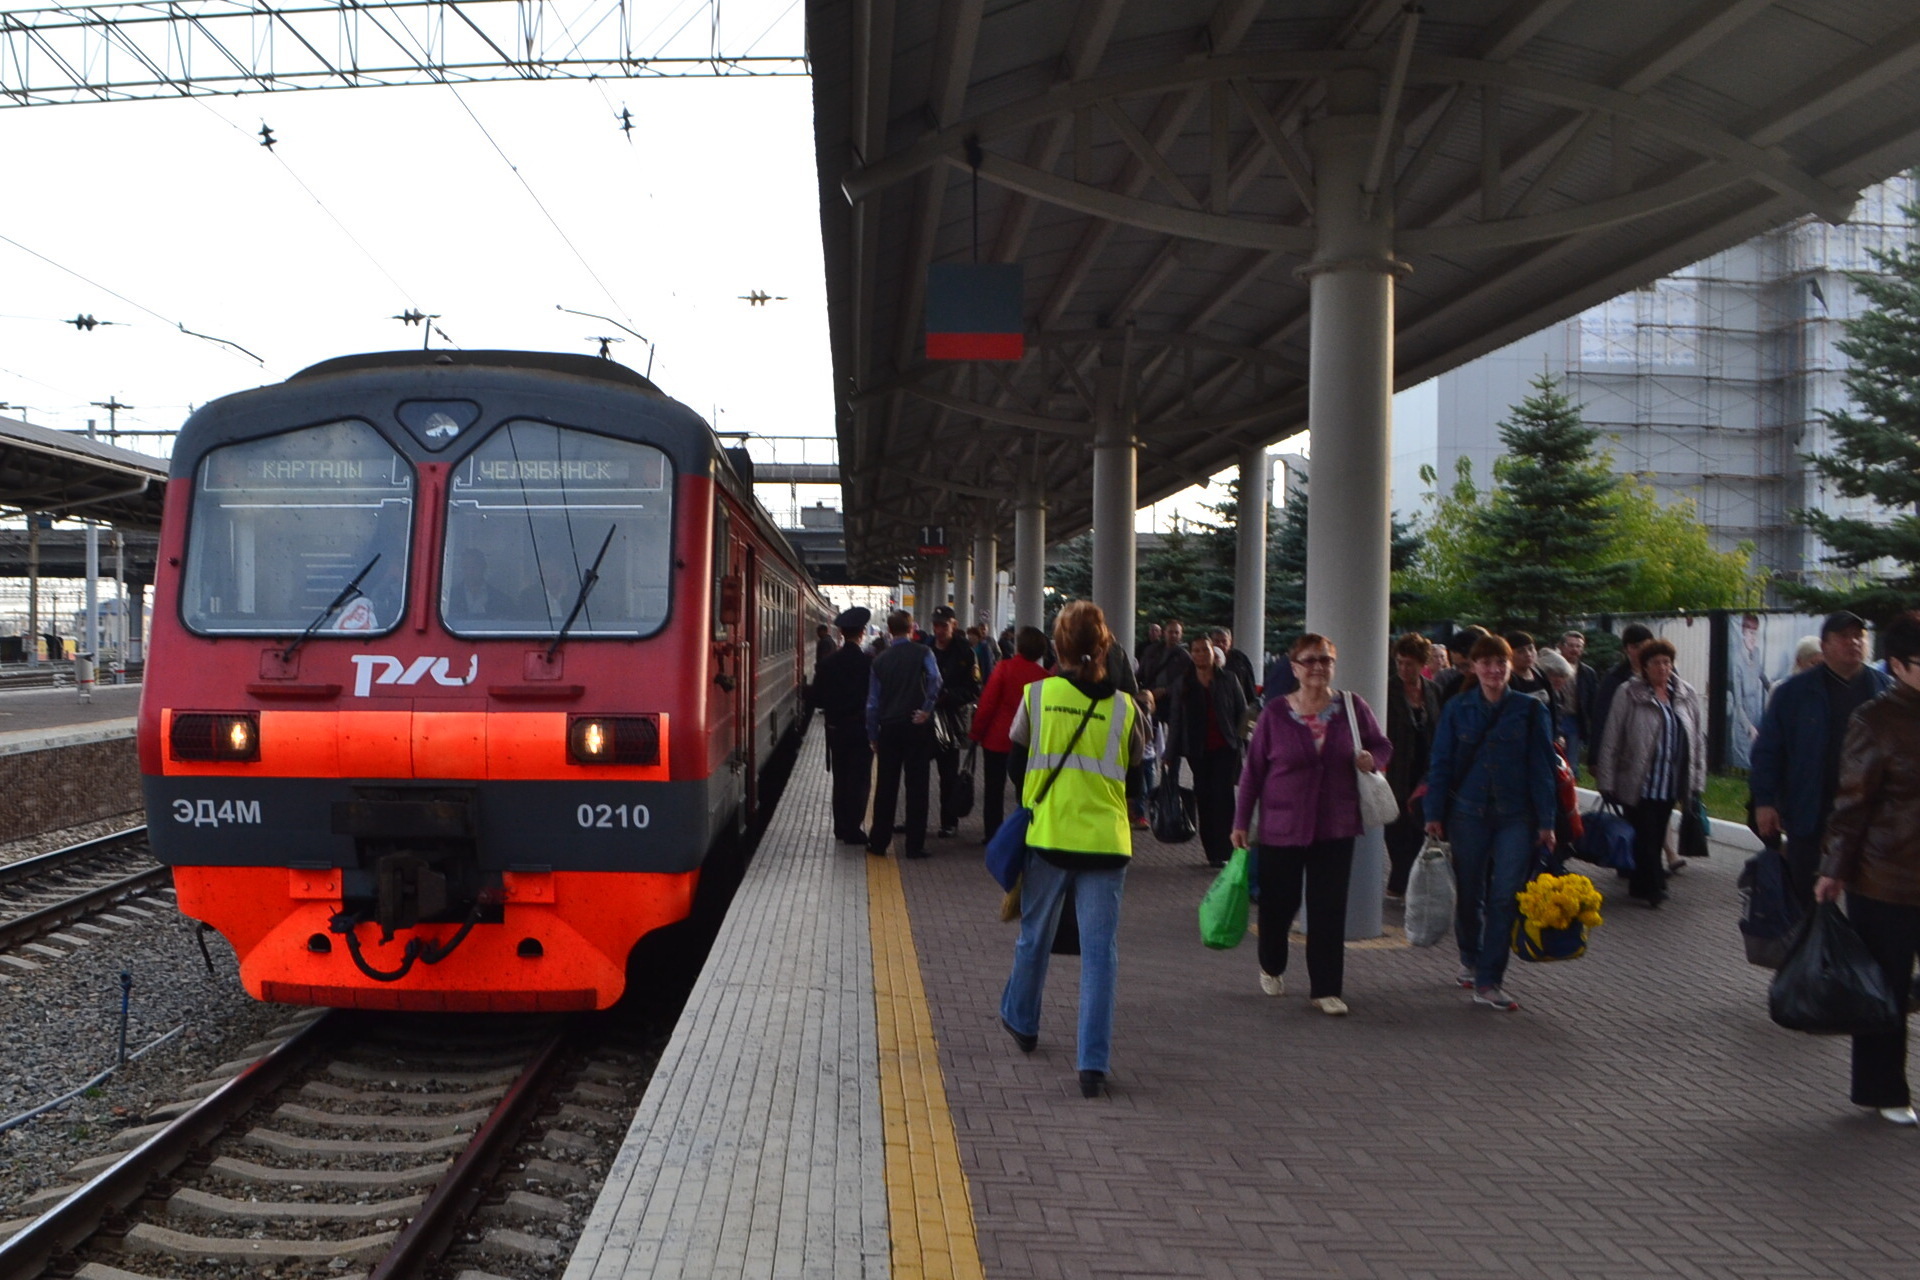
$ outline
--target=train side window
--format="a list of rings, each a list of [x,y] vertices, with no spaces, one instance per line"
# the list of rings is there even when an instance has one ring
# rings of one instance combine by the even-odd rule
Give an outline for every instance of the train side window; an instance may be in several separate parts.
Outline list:
[[[404,614],[415,479],[411,466],[377,431],[362,421],[344,420],[208,450],[196,472],[181,601],[183,622],[194,633],[213,635],[289,635],[312,624],[369,563],[358,594],[326,616],[319,634],[384,634],[399,626]]]
[[[447,629],[460,636],[552,636],[567,622],[596,558],[600,557],[597,582],[576,615],[568,635],[634,637],[656,632],[668,617],[672,554],[672,485],[667,455],[652,446],[539,422],[515,420],[502,424],[453,468],[448,500],[446,543],[441,570],[440,607]]]

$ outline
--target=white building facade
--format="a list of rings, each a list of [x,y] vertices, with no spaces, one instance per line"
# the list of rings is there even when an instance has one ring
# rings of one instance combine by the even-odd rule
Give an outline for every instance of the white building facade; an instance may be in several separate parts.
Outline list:
[[[1866,190],[1850,221],[1838,227],[1807,218],[1746,242],[1438,377],[1435,438],[1401,441],[1394,457],[1395,508],[1404,514],[1424,509],[1420,465],[1433,465],[1443,488],[1452,483],[1458,458],[1470,458],[1476,484],[1488,485],[1493,462],[1503,452],[1498,426],[1542,372],[1558,377],[1588,424],[1599,428],[1616,471],[1652,483],[1663,502],[1692,499],[1720,550],[1753,543],[1757,567],[1793,578],[1822,570],[1825,546],[1789,517],[1802,506],[1845,515],[1869,514],[1873,504],[1843,497],[1809,469],[1802,456],[1829,451],[1828,431],[1819,411],[1846,408],[1841,323],[1869,306],[1846,272],[1877,270],[1869,251],[1899,249],[1916,234],[1904,209],[1920,189],[1911,173]]]

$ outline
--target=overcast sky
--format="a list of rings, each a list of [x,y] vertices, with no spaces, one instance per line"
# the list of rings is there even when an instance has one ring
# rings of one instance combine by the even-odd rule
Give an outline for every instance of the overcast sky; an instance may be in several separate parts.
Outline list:
[[[722,430],[774,436],[831,436],[834,424],[808,81],[801,77],[523,83],[315,92],[0,110],[0,143],[10,194],[0,220],[0,399],[6,415],[68,429],[108,415],[90,402],[119,399],[121,427],[174,429],[194,406],[344,353],[418,345],[422,331],[390,318],[411,308],[441,315],[436,323],[456,345],[594,352],[598,335],[625,337],[614,357],[644,372],[647,348],[611,324],[555,311],[556,305],[612,317],[654,340],[653,379]],[[178,324],[246,347],[263,361],[178,332]],[[754,307],[740,297],[756,289],[785,299]],[[103,322],[86,333],[64,322],[83,314]],[[127,446],[164,453],[166,441],[128,439]],[[1159,518],[1194,502],[1191,496],[1159,505]],[[623,135],[615,115],[629,108],[637,127]],[[812,445],[806,460],[828,462],[830,445]],[[272,127],[276,148],[260,146],[261,124]]]

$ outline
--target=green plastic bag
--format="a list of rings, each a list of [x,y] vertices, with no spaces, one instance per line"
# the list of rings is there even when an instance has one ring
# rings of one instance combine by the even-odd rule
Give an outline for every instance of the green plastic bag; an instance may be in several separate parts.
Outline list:
[[[1249,912],[1249,883],[1248,850],[1236,848],[1227,864],[1209,888],[1197,910],[1203,945],[1212,949],[1231,949],[1238,946],[1247,932]]]

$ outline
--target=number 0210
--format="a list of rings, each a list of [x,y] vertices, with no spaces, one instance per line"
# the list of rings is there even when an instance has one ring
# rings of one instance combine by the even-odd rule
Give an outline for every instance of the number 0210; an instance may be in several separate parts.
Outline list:
[[[578,806],[576,814],[578,825],[583,828],[611,828],[644,829],[650,824],[650,812],[646,806],[637,804],[590,804],[584,803]]]

